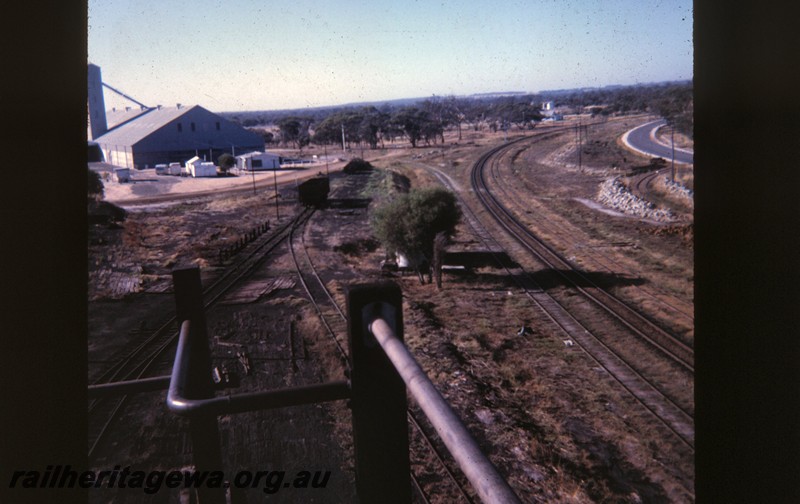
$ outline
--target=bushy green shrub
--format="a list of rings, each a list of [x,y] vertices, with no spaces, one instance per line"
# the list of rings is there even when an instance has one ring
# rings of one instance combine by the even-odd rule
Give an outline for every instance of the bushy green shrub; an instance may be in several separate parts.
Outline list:
[[[410,258],[421,257],[429,261],[433,258],[434,241],[437,233],[444,233],[448,238],[452,236],[461,217],[461,212],[454,194],[442,188],[428,188],[409,191],[385,202],[374,211],[371,217],[371,225],[375,236],[382,244],[389,255],[399,252]]]

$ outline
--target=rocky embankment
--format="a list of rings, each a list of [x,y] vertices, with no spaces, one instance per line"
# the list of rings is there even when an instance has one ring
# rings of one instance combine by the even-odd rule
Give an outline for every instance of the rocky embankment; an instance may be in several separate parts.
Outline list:
[[[615,210],[625,214],[653,220],[660,222],[671,222],[675,220],[674,214],[668,209],[657,208],[653,203],[638,197],[631,193],[629,189],[616,177],[607,180],[601,184],[598,192],[597,199],[599,202]]]
[[[693,205],[693,192],[692,190],[677,182],[672,181],[669,177],[664,177],[664,184],[668,192],[675,197],[680,198]]]

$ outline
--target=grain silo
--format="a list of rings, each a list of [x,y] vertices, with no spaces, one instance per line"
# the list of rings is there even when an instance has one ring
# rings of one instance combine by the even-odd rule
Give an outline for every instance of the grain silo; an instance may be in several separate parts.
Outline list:
[[[89,140],[93,140],[105,134],[108,130],[105,108],[101,72],[100,67],[92,64],[88,64],[88,94],[87,98],[89,129],[88,134]]]

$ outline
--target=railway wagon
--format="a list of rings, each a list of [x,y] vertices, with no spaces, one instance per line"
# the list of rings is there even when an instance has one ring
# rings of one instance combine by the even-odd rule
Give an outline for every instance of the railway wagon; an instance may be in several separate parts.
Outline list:
[[[325,206],[330,188],[329,179],[326,177],[316,177],[308,180],[299,185],[298,189],[299,193],[299,200],[304,206],[313,207],[321,207]]]

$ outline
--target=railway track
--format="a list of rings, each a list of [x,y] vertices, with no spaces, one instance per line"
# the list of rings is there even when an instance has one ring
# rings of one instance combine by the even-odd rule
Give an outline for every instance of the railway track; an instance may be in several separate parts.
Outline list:
[[[293,258],[299,279],[328,333],[336,343],[343,365],[349,369],[349,362],[344,345],[347,323],[345,315],[329,291],[315,266],[305,245],[304,230],[313,213],[312,209],[306,209],[279,228],[253,242],[232,259],[220,276],[204,289],[204,306],[207,311],[237,284],[257,267],[267,255],[285,241]],[[177,336],[177,321],[171,316],[156,329],[127,348],[119,358],[93,380],[93,384],[139,379],[151,374],[157,362],[175,343]],[[94,399],[89,404],[89,460],[94,459],[129,400],[128,396]],[[473,502],[435,447],[433,441],[409,410],[409,420],[424,443],[441,463],[464,502]],[[411,475],[412,484],[421,500],[427,503],[431,501],[413,471]]]
[[[583,271],[537,237],[490,191],[487,181],[488,176],[493,176],[495,170],[494,161],[499,153],[508,148],[508,144],[495,149],[481,157],[475,165],[471,173],[472,186],[476,195],[495,221],[534,257],[548,267],[550,272],[561,281],[575,289],[597,306],[616,319],[643,340],[649,343],[689,372],[694,373],[694,362],[693,348],[659,326],[653,321],[607,291],[599,286]],[[487,167],[490,173],[486,175]]]
[[[563,220],[556,222],[545,211],[536,215],[536,228],[561,244],[561,250],[590,248],[592,253],[584,255],[581,259],[585,267],[595,272],[602,271],[616,276],[618,272],[629,270],[629,266],[624,265],[610,255],[604,252],[604,248],[587,245],[592,240],[584,235],[579,240],[575,238],[576,233],[580,233],[574,226]],[[657,286],[651,285],[644,286],[633,283],[629,288],[647,299],[650,305],[657,311],[663,311],[669,314],[669,320],[680,321],[678,325],[693,327],[694,322],[693,305],[681,299]],[[528,146],[518,146],[510,157],[512,162],[498,167],[496,162],[492,167],[491,176],[495,190],[503,195],[502,201],[526,201],[530,207],[538,207],[540,203],[530,198],[530,194],[525,192],[527,185],[526,181],[516,178],[512,179],[523,184],[509,184],[508,181],[512,174],[504,174],[500,171],[510,167],[515,174],[514,164],[520,153],[528,148]],[[652,172],[638,178],[634,188],[638,185],[645,190],[656,178],[660,172]],[[632,242],[611,244],[611,248],[618,247],[636,246]],[[692,345],[690,338],[679,338],[687,347]],[[649,319],[655,324],[654,319]]]
[[[473,190],[481,203],[495,221],[531,254],[545,264],[566,283],[616,318],[638,336],[644,338],[688,371],[693,373],[693,351],[658,327],[653,328],[651,321],[638,317],[634,310],[595,285],[580,271],[527,230],[501,203],[490,191],[486,182],[486,168],[501,153],[517,143],[527,140],[522,138],[495,148],[484,154],[474,165],[471,172],[471,182]],[[634,368],[626,359],[595,336],[551,296],[542,290],[525,288],[527,292],[548,315],[554,323],[560,327],[589,354],[592,359],[605,369],[648,410],[652,413],[684,443],[694,449],[694,425],[692,413],[662,392],[659,386]]]
[[[656,170],[637,177],[633,187],[634,192],[640,197],[644,197],[650,190],[651,185],[655,180],[661,173],[663,169],[661,170]]]
[[[122,352],[122,356],[93,380],[92,385],[120,381],[141,379],[151,374],[159,359],[176,343],[178,335],[178,323],[173,315],[151,333],[135,342]],[[271,232],[260,236],[241,251],[228,262],[223,272],[203,290],[204,308],[209,309],[236,285],[242,279],[248,276],[265,258],[271,252],[290,235],[291,231],[297,223],[308,219],[313,211],[306,209],[297,214],[294,218],[282,224]],[[90,400],[88,407],[88,456],[91,461],[113,424],[120,414],[128,400],[128,395]]]
[[[335,300],[318,271],[305,244],[305,222],[293,227],[289,242],[289,247],[295,266],[297,275],[310,301],[318,315],[328,334],[334,341],[344,365],[349,369],[349,356],[342,343],[347,332],[347,316]],[[426,432],[410,408],[407,413],[409,422],[438,462],[442,466],[446,476],[451,482],[464,502],[472,504],[474,502],[465,490],[463,484],[459,482],[454,473],[448,466],[443,455],[436,447],[431,435]],[[431,502],[429,497],[423,489],[413,470],[410,475],[414,489],[421,500],[427,504]],[[299,234],[300,240],[295,239]]]
[[[463,215],[474,233],[489,251],[494,253],[499,266],[506,270],[524,292],[563,333],[585,351],[590,358],[606,371],[664,426],[676,436],[679,441],[693,451],[694,447],[694,422],[692,412],[662,392],[657,384],[640,373],[616,352],[596,337],[565,308],[547,293],[519,267],[513,271],[498,258],[504,248],[483,225],[477,215],[465,201],[461,200]],[[474,165],[471,174],[472,187],[480,202],[488,201],[489,205],[487,209],[492,217],[498,220],[504,230],[511,225],[501,212],[496,216],[498,202],[492,200],[491,194],[481,182],[480,173],[491,159],[512,146],[532,138],[523,137],[494,148],[483,155]],[[450,177],[434,168],[427,167],[443,184],[458,194],[457,185]],[[534,135],[535,140],[550,137],[549,131],[547,135]]]

